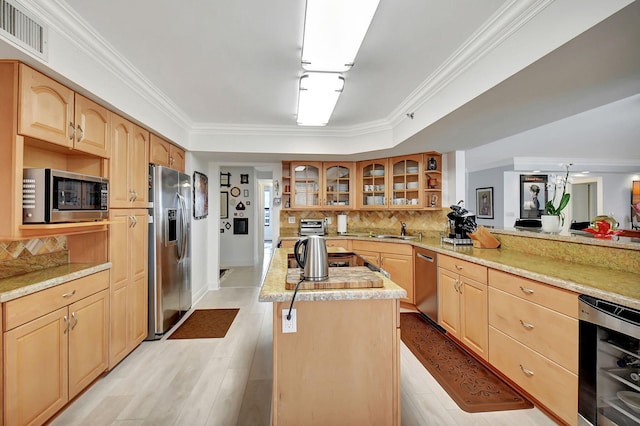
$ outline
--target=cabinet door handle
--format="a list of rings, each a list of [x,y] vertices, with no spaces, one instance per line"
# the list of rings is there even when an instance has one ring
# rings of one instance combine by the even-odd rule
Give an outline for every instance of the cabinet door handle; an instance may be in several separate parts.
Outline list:
[[[523,373],[528,376],[533,376],[534,374],[534,372],[533,371],[528,369],[524,367],[520,364],[520,368]]]
[[[134,190],[132,190],[132,193],[133,197],[132,201],[135,201],[137,198],[137,192]]]
[[[534,325],[523,321],[524,320],[520,320],[521,325],[525,328],[529,330],[530,330],[534,329]]]
[[[73,311],[71,315],[74,320],[74,324],[71,326],[71,330],[75,330],[74,329],[78,323],[78,318],[76,313],[74,312]]]
[[[66,326],[63,332],[63,334],[67,334],[67,333],[69,330],[70,322],[68,316],[65,315],[63,318],[65,322]]]
[[[529,294],[529,295],[534,293],[534,290],[520,286],[521,291],[525,293],[525,294]]]
[[[79,125],[77,125],[77,129],[79,130],[79,136],[77,140],[77,142],[81,142],[83,140],[84,134],[82,127]]]
[[[67,298],[69,298],[75,295],[76,291],[75,288],[72,292],[64,293],[62,296],[62,297]]]
[[[458,281],[458,285],[459,293],[462,294],[462,282],[460,281]]]
[[[75,138],[75,128],[72,122],[69,123],[70,131],[70,135],[69,139],[72,140]]]

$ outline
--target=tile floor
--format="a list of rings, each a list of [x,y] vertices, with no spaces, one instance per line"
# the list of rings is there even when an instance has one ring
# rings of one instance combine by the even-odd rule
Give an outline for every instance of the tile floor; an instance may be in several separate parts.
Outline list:
[[[266,250],[264,263],[258,267],[234,267],[222,278],[220,290],[210,292],[197,302],[196,308],[214,308],[239,307],[239,312],[225,339],[179,340],[163,340],[143,343],[112,371],[100,379],[53,420],[52,425],[60,426],[75,425],[246,425],[257,426],[270,424],[272,312],[271,305],[257,302],[259,288],[270,258],[270,250]],[[403,344],[401,350],[401,397],[403,425],[516,425],[521,426],[554,425],[552,421],[537,409],[470,414],[461,410]]]

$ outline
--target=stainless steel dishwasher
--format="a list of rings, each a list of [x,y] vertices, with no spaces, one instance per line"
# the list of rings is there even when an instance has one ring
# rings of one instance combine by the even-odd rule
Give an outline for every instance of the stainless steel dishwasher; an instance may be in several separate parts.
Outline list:
[[[427,249],[414,247],[414,269],[415,291],[415,303],[419,311],[434,322],[437,323],[438,319],[438,302],[437,279],[437,269],[436,252]]]

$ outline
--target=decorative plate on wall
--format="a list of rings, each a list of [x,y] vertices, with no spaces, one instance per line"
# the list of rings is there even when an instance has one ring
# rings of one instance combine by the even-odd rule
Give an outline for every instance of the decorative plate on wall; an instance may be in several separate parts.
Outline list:
[[[239,187],[232,187],[230,190],[230,194],[234,197],[238,197],[241,193],[241,191]]]

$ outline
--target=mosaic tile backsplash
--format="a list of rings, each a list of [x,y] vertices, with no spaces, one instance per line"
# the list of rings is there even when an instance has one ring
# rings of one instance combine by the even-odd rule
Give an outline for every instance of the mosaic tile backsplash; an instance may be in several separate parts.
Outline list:
[[[68,252],[66,236],[57,236],[27,240],[9,241],[0,241],[0,279],[35,271],[68,263]]]

